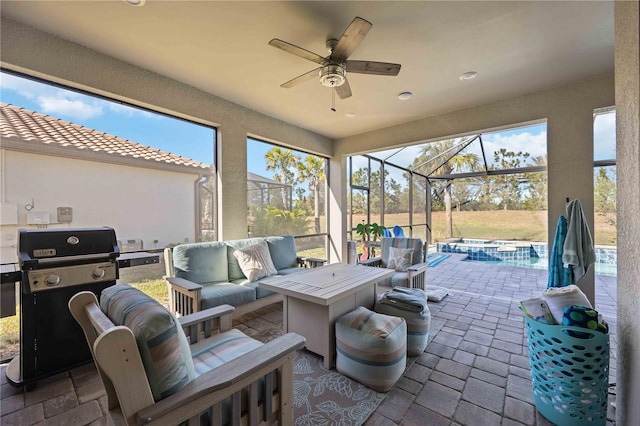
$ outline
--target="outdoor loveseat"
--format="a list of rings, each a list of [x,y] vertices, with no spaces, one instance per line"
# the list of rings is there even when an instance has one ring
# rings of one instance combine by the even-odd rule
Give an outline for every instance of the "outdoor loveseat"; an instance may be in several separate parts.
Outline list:
[[[234,319],[256,309],[282,300],[282,296],[259,287],[258,282],[260,278],[272,275],[284,275],[300,272],[302,268],[319,266],[325,263],[323,259],[297,257],[294,237],[289,235],[253,238],[216,242],[207,242],[184,244],[165,249],[164,256],[169,295],[169,310],[176,315],[186,315],[227,303],[235,307]]]
[[[95,294],[87,291],[76,294],[69,302],[69,309],[82,328],[106,392],[110,424],[121,425],[147,424],[152,425],[243,425],[266,424],[290,425],[294,423],[293,368],[296,351],[304,345],[306,339],[294,333],[288,333],[264,344],[231,327],[233,306],[224,305],[177,319],[163,306],[141,291],[126,284],[119,284],[103,290],[99,303]]]

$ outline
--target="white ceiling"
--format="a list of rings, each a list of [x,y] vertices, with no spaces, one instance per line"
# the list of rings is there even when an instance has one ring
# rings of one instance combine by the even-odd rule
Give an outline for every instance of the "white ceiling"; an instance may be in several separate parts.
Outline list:
[[[464,2],[456,1],[343,1],[233,2],[213,1],[170,1],[148,0],[143,7],[130,6],[121,0],[99,1],[3,1],[0,6],[2,15],[192,86],[268,115],[332,138],[339,138],[401,123],[612,73],[614,69],[613,1]],[[331,111],[331,90],[313,79],[291,89],[282,89],[279,85],[319,65],[269,46],[269,39],[279,38],[326,57],[325,41],[329,38],[339,38],[356,15],[374,24],[364,40],[349,59],[399,63],[403,66],[397,77],[348,74],[353,97],[342,100],[336,97],[336,112]],[[476,80],[464,82],[457,78],[466,71],[478,71]],[[403,91],[413,92],[413,98],[403,102],[396,98]]]

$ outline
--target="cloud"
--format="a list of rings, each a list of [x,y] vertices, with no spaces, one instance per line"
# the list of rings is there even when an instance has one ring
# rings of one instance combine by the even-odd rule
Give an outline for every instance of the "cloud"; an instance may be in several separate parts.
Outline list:
[[[529,132],[525,132],[506,135],[499,133],[483,136],[483,143],[488,162],[493,162],[493,153],[503,147],[509,151],[518,152],[529,153],[531,158],[547,155],[547,136],[546,129],[537,134],[533,134]],[[479,150],[479,145],[477,149]]]
[[[72,99],[60,97],[55,97],[41,96],[37,101],[44,112],[50,115],[71,117],[77,119],[84,120],[94,118],[102,115],[103,111],[102,107],[98,105],[93,105],[82,100],[78,99]]]
[[[141,109],[122,104],[116,102],[104,101],[106,103],[109,110],[115,113],[125,115],[130,117],[137,116],[141,116],[148,119],[160,119],[160,116],[158,114],[149,112]]]
[[[54,116],[72,120],[85,120],[101,116],[107,111],[126,116],[142,116],[149,119],[157,119],[157,115],[150,113],[146,111],[103,99],[60,88],[52,85],[17,76],[7,73],[0,73],[0,83],[2,91],[11,91],[24,98],[37,104],[39,111]]]
[[[0,76],[0,80],[2,91],[7,90],[16,92],[17,94],[30,100],[34,100],[41,96],[51,95],[60,90],[51,86],[36,82],[32,80],[15,76],[7,73],[2,73]]]

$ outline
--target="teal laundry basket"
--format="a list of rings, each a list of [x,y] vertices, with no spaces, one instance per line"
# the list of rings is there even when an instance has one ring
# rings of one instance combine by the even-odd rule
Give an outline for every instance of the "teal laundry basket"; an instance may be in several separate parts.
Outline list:
[[[525,322],[527,337],[534,399],[537,410],[546,418],[557,425],[564,426],[606,425],[609,372],[609,335],[598,331],[593,331],[585,328],[559,325],[548,325],[525,317]]]

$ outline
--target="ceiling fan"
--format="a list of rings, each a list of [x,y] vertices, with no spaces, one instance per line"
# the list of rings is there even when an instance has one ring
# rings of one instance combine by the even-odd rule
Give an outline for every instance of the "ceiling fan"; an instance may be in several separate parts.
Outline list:
[[[333,88],[342,100],[352,95],[349,83],[346,77],[347,72],[388,76],[395,76],[400,72],[401,64],[356,60],[348,60],[349,56],[354,52],[372,27],[371,23],[357,16],[347,28],[339,40],[333,39],[327,40],[326,47],[330,52],[330,56],[324,57],[292,44],[275,38],[270,41],[269,45],[321,65],[321,66],[284,83],[281,87],[290,88],[318,76],[321,84],[327,87]]]

